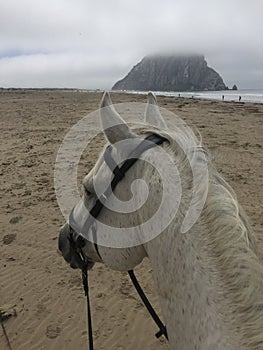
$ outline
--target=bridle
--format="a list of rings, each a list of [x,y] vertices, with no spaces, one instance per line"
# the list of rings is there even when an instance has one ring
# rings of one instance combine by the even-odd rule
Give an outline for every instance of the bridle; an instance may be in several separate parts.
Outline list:
[[[74,217],[74,207],[72,210],[69,217],[69,229],[70,231],[69,240],[71,247],[74,251],[82,265],[82,278],[85,294],[87,298],[88,336],[89,334],[89,349],[93,350],[92,324],[90,306],[88,280],[88,266],[89,262],[82,250],[85,245],[86,240],[85,235],[91,229],[94,246],[96,252],[101,261],[103,261],[100,254],[97,242],[97,232],[94,224],[96,219],[104,207],[105,203],[109,198],[119,182],[123,179],[126,173],[139,158],[143,152],[158,145],[159,145],[168,140],[157,134],[151,134],[141,141],[135,149],[131,152],[129,156],[120,167],[118,165],[113,158],[111,154],[112,146],[110,145],[106,148],[103,156],[104,160],[114,175],[109,186],[107,188],[99,197],[90,211],[88,216],[81,230]],[[168,339],[166,328],[154,310],[142,289],[132,269],[128,273],[137,291],[159,329],[155,336],[158,338],[163,335]]]

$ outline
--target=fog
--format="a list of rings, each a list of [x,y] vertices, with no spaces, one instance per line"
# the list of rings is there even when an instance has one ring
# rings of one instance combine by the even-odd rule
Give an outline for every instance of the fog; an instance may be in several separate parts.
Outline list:
[[[156,53],[199,53],[204,54],[209,65],[219,72],[228,86],[235,84],[240,88],[263,88],[263,46],[262,42],[263,24],[262,18],[263,8],[263,1],[259,0],[244,1],[240,0],[225,1],[194,0],[176,1],[172,0],[142,1],[109,0],[105,1],[74,0],[47,0],[43,2],[28,0],[0,0],[0,87],[71,87],[93,89],[108,89],[146,55]]]

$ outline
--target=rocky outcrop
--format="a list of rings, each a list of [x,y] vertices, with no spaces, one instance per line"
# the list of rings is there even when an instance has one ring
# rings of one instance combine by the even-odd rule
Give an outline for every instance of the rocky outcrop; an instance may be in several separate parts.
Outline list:
[[[126,77],[116,83],[111,89],[116,90],[161,91],[180,91],[215,90],[223,90],[227,89],[221,76],[213,69],[208,66],[204,56],[200,55],[196,55],[194,56],[147,56],[142,59],[143,60],[133,67]]]

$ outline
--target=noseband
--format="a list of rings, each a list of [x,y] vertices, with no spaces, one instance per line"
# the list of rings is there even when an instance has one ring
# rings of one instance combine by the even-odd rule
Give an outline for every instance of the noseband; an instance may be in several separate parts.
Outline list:
[[[104,160],[114,175],[110,184],[104,192],[99,196],[81,228],[75,219],[74,214],[75,206],[71,212],[69,217],[70,239],[70,244],[82,263],[82,275],[84,290],[87,297],[88,328],[89,340],[89,348],[92,350],[93,348],[91,317],[88,287],[87,269],[89,261],[88,262],[82,249],[85,245],[87,234],[90,229],[92,230],[93,241],[96,252],[101,261],[103,261],[100,254],[97,242],[97,232],[95,227],[96,219],[104,207],[106,202],[110,197],[119,182],[124,178],[126,173],[146,150],[162,144],[166,139],[159,135],[155,134],[151,134],[141,141],[137,147],[132,151],[128,157],[120,167],[118,165],[112,157],[111,153],[112,149],[111,145],[107,146],[103,156]],[[166,328],[163,324],[154,310],[140,286],[132,270],[131,269],[128,273],[137,291],[152,317],[160,330],[156,335],[158,339],[162,334],[168,339]]]

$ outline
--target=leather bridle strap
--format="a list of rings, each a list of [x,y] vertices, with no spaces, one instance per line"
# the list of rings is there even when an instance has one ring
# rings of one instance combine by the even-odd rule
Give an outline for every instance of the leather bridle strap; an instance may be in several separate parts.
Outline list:
[[[166,327],[160,319],[158,315],[156,313],[148,299],[142,289],[135,275],[133,270],[129,270],[128,273],[133,284],[140,297],[151,316],[159,328],[159,330],[155,335],[157,339],[163,335],[164,335],[168,341],[168,336],[167,332]]]
[[[88,268],[87,263],[84,263],[82,266],[82,281],[85,294],[87,303],[87,312],[88,330],[89,349],[90,350],[94,350],[93,339],[92,323],[91,312],[90,302],[89,293],[88,274]]]
[[[85,236],[88,232],[95,220],[99,215],[101,211],[104,207],[105,201],[109,198],[119,182],[122,180],[126,173],[135,163],[139,158],[142,153],[149,149],[161,144],[168,139],[156,134],[151,134],[144,139],[130,154],[123,164],[119,167],[113,159],[111,153],[112,146],[110,144],[106,149],[104,155],[104,159],[106,163],[110,168],[113,172],[114,176],[111,182],[105,191],[100,196],[96,201],[94,205],[90,211],[89,210],[89,215],[85,223],[82,228],[81,232],[78,231],[78,224],[75,222],[73,213],[74,211],[74,207],[69,216],[69,224],[77,233],[77,237],[76,241],[85,239]],[[100,258],[101,258],[99,253],[97,244],[96,235],[92,231],[94,245],[97,252]]]
[[[112,145],[108,145],[105,151],[103,156],[104,160],[114,175],[110,185],[106,190],[100,197],[96,202],[90,212],[90,216],[96,219],[104,206],[105,201],[109,198],[111,194],[114,190],[119,182],[124,178],[125,174],[135,163],[139,158],[142,153],[149,149],[161,144],[167,140],[159,135],[155,134],[151,134],[144,139],[130,154],[123,164],[120,168],[112,157],[111,153],[112,149]],[[95,249],[99,257],[101,258],[98,247],[96,236],[96,232],[92,226],[92,235]],[[85,232],[87,232],[90,226],[90,222],[87,222],[87,227],[85,224]],[[92,218],[91,221],[95,221]],[[89,217],[87,221],[91,218]]]

